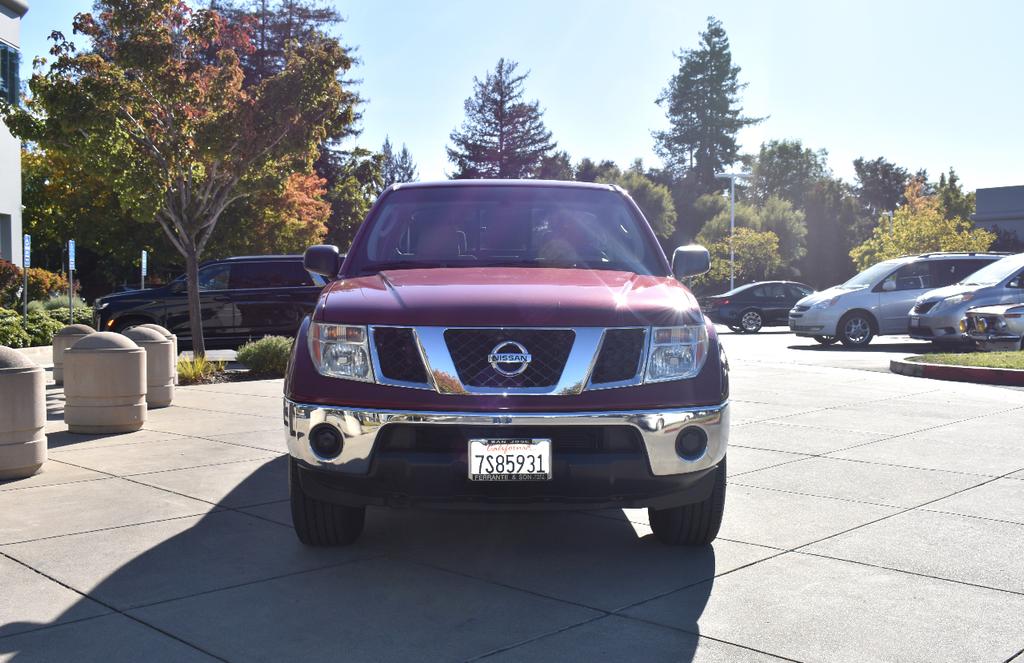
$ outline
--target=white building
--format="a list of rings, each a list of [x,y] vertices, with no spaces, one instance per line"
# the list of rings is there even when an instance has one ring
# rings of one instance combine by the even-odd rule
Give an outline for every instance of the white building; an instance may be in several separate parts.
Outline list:
[[[9,132],[4,124],[0,121],[0,258],[22,265],[22,238],[20,143]],[[17,102],[19,93],[19,31],[21,17],[29,10],[25,0],[0,0],[0,97],[9,102]]]

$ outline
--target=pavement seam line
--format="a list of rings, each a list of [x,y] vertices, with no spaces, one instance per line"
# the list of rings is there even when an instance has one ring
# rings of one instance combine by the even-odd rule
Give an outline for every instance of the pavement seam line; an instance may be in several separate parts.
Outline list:
[[[229,663],[227,660],[158,627],[141,620],[118,609],[102,600],[84,593],[57,579],[1,551],[0,555],[17,563],[58,585],[74,593],[107,609],[112,613],[121,615],[147,628],[162,634],[216,660]],[[3,637],[4,639],[27,633],[31,633],[40,629],[34,629]],[[88,620],[82,619],[69,622],[64,622],[48,625],[54,627],[63,625],[67,623],[74,623]],[[94,618],[109,616],[110,612],[106,615],[98,615]]]
[[[534,642],[550,637],[556,636],[574,629],[611,617],[609,614],[600,614],[589,619],[529,638],[504,646],[464,660],[468,663],[488,658],[504,652],[513,650]]]
[[[69,532],[55,535],[39,537],[32,539],[4,542],[0,542],[0,555],[5,547],[55,539],[64,537],[95,533],[133,527],[140,525],[145,525],[197,517],[201,517],[207,514],[216,512],[225,509],[219,508],[215,508],[206,511],[170,517],[99,528],[89,530]],[[204,506],[210,504],[203,502]]]

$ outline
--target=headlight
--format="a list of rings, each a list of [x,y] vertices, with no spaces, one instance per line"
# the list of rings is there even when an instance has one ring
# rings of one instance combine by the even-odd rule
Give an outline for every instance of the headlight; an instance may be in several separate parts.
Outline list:
[[[973,299],[973,293],[964,293],[945,298],[936,303],[932,310],[933,312],[945,308],[952,306],[955,306],[964,302]]]
[[[104,301],[102,302],[97,301],[96,303],[95,301],[94,307],[96,311],[100,311],[104,309],[109,306],[109,302]]]
[[[367,340],[367,330],[365,326],[353,326],[319,323],[311,323],[308,336],[310,355],[319,373],[324,376],[371,382],[374,380]]]
[[[652,329],[652,342],[647,365],[646,382],[658,382],[691,378],[697,375],[703,367],[708,354],[709,340],[706,327],[701,325],[674,327],[656,327]]]
[[[830,299],[820,301],[810,306],[810,310],[817,310],[824,309],[828,308],[832,306],[839,300],[838,296]]]
[[[968,318],[962,318],[959,323],[959,329],[962,334],[968,333],[969,329]]]

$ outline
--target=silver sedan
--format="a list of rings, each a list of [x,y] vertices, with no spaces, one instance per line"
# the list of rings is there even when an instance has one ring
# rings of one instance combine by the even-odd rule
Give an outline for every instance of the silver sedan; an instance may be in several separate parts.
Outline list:
[[[1024,350],[1024,303],[981,307],[969,310],[960,324],[961,331],[966,334],[981,350],[988,351]]]

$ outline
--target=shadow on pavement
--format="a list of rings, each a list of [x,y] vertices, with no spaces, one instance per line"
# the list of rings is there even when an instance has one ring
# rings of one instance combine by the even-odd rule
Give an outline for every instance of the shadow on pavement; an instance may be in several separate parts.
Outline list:
[[[287,501],[254,506],[252,499],[268,481],[286,481],[286,464],[281,456],[259,467],[218,501],[216,509],[203,515],[61,537],[41,542],[43,572],[87,595],[49,623],[15,622],[0,626],[0,655],[19,661],[54,660],[185,660],[205,652],[230,660],[464,660],[532,641],[548,660],[589,660],[574,645],[571,627],[686,587],[692,587],[673,622],[695,635],[715,576],[715,550],[709,546],[698,549],[672,548],[658,543],[644,525],[631,522],[622,511],[583,513],[473,513],[370,510],[364,537],[353,547],[329,549],[305,548],[293,535]],[[692,661],[699,638],[675,632],[682,645],[673,650],[673,661]],[[99,616],[97,603],[119,614]],[[20,560],[18,547],[5,552]]]

